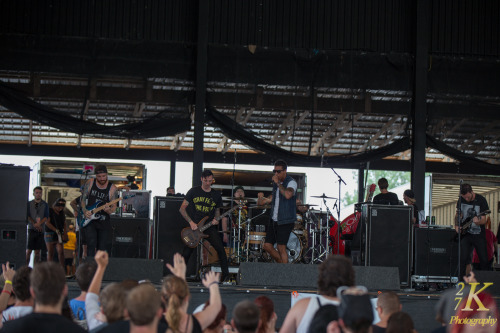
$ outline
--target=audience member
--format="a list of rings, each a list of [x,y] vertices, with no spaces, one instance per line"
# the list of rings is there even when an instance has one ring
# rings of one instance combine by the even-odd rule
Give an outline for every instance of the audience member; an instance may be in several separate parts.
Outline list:
[[[96,271],[97,267],[96,263],[93,261],[88,261],[81,263],[76,271],[76,280],[81,292],[79,296],[73,299],[71,299],[69,303],[75,317],[84,328],[87,329],[85,305],[85,301],[88,290],[93,277]]]
[[[386,330],[386,333],[416,333],[416,330],[414,328],[414,324],[412,319],[409,314],[404,312],[400,311],[394,313],[389,317]]]
[[[64,258],[66,270],[66,274],[69,278],[75,275],[75,262],[76,254],[75,256],[76,244],[76,236],[74,224],[70,224],[68,227],[67,238],[68,236],[68,241],[63,245],[64,253]]]
[[[382,333],[386,331],[387,326],[387,322],[389,318],[393,313],[401,311],[402,307],[398,295],[394,292],[390,291],[385,291],[378,295],[377,301],[376,311],[380,319],[381,320],[372,326],[372,333]]]
[[[98,250],[94,258],[97,264],[97,268],[93,277],[86,296],[85,301],[85,307],[88,330],[91,331],[106,322],[106,318],[101,311],[99,304],[99,294],[101,287],[103,277],[109,260],[107,252],[105,251]]]
[[[2,271],[1,282],[0,286],[2,290],[0,294],[0,313],[7,309],[15,304],[15,296],[13,292],[12,280],[15,274],[15,272],[10,266],[8,261],[6,264],[2,264]]]
[[[309,333],[322,332],[326,332],[329,323],[333,321],[338,321],[339,317],[338,316],[338,307],[332,304],[328,304],[322,306],[317,310],[309,327],[308,332]]]
[[[188,315],[187,310],[189,303],[190,295],[188,285],[184,279],[174,275],[167,276],[162,287],[162,297],[166,308],[165,317],[171,331],[176,332],[182,329],[184,333],[195,332],[200,332],[209,326],[213,322],[220,310],[221,306],[221,299],[218,286],[219,274],[212,272],[208,272],[202,282],[205,287],[209,289],[210,295],[209,304],[204,310],[193,315]]]
[[[226,306],[222,303],[221,308],[221,309],[217,315],[214,320],[207,328],[203,330],[203,333],[222,333],[223,331],[224,325],[226,325],[226,320],[227,310]],[[207,301],[204,305],[203,309],[204,309],[209,305],[209,301]]]
[[[337,297],[337,288],[344,286],[353,286],[355,281],[355,274],[350,260],[344,256],[336,255],[331,255],[319,266],[318,287],[318,299],[310,298],[305,298],[297,301],[293,307],[289,310],[281,328],[280,332],[285,333],[307,333],[311,320],[320,306],[330,304],[337,306],[339,305],[339,300]]]
[[[488,293],[483,291],[477,295],[478,301],[473,301],[470,303],[462,301],[455,314],[450,320],[451,329],[451,333],[470,333],[474,332],[491,333],[500,333],[500,326],[498,322],[500,315],[495,299]],[[478,302],[482,304],[486,310],[480,309]],[[472,310],[472,311],[466,309],[468,304]],[[480,322],[481,320],[485,322],[482,325]]]
[[[250,301],[245,300],[236,304],[233,310],[231,323],[238,333],[256,333],[259,325],[260,319],[260,311],[257,305]]]
[[[159,294],[151,284],[143,283],[130,291],[126,299],[126,310],[127,314],[130,319],[130,332],[133,333],[137,332],[146,333],[156,333],[158,328],[159,319],[161,318],[163,311],[161,307],[161,299]]]
[[[253,302],[259,307],[260,311],[260,319],[259,326],[257,332],[260,333],[272,333],[276,332],[276,327],[277,315],[274,310],[274,305],[273,301],[269,298],[265,296],[258,296]]]
[[[338,298],[340,298],[340,303],[338,311],[339,313],[339,323],[344,333],[366,333],[370,332],[371,325],[373,321],[373,310],[370,298],[365,287],[360,287],[341,287],[338,291]]]
[[[74,333],[84,333],[86,331],[76,324],[61,315],[63,302],[67,295],[68,291],[65,279],[65,274],[61,265],[53,262],[44,262],[35,265],[30,276],[30,291],[32,296],[35,300],[34,312],[30,314],[15,320],[6,322],[1,333],[18,332],[28,333],[32,332],[57,333],[63,332]]]
[[[32,296],[30,292],[30,276],[32,269],[28,266],[23,266],[16,271],[12,281],[13,292],[14,292],[16,299],[15,305],[2,312],[2,323],[8,321],[20,318],[33,312],[34,301]]]

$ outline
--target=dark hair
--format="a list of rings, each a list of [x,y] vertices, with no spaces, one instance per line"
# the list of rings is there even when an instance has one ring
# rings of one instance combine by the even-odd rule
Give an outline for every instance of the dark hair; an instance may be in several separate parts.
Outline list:
[[[276,162],[275,160],[274,166],[279,166],[283,167],[283,170],[287,170],[287,163],[283,160],[277,160]]]
[[[66,200],[62,198],[58,198],[53,204],[54,207],[58,206],[61,207],[65,207],[66,203]]]
[[[87,292],[89,288],[90,284],[97,269],[97,264],[93,261],[87,261],[85,262],[80,264],[77,269],[75,274],[77,283],[82,291]]]
[[[409,198],[414,199],[415,197],[414,192],[410,189],[408,189],[404,191],[404,195],[408,197]]]
[[[42,262],[35,265],[30,275],[30,284],[33,289],[35,296],[35,304],[54,306],[58,304],[61,300],[66,283],[65,273],[62,266],[58,263],[54,262]]]
[[[102,173],[108,173],[107,168],[106,166],[101,164],[102,165],[97,165],[94,170],[94,172],[96,175]]]
[[[34,193],[36,189],[37,190],[43,191],[42,187],[40,186],[36,186],[33,190],[33,194]]]
[[[212,322],[207,328],[207,329],[214,330],[220,323],[223,319],[225,321],[227,313],[227,309],[225,305],[226,304],[222,304],[219,312]],[[205,304],[203,309],[205,309],[210,303],[208,299]]]
[[[176,189],[172,186],[168,186],[170,187],[167,187],[166,191],[167,189],[167,191],[171,189],[175,190]]]
[[[414,324],[412,319],[408,313],[402,312],[396,312],[391,315],[388,320],[387,324],[386,333],[412,333],[414,328]]]
[[[467,184],[463,184],[461,188],[461,192],[460,190],[461,195],[464,195],[468,193],[472,193],[472,189],[471,185]]]
[[[381,190],[383,189],[387,189],[389,184],[388,183],[387,179],[385,178],[380,178],[378,181],[378,185]]]
[[[21,301],[25,301],[31,298],[30,289],[30,274],[32,270],[30,266],[23,266],[16,271],[14,276],[12,280],[12,285],[14,293],[17,299]]]
[[[324,262],[320,264],[318,278],[318,290],[320,294],[332,297],[337,297],[337,289],[342,286],[354,286],[355,280],[355,274],[351,260],[344,256],[336,255],[330,255]]]
[[[264,333],[267,331],[268,327],[268,323],[272,317],[272,316],[274,312],[274,305],[273,301],[269,298],[265,296],[258,296],[254,301],[255,304],[259,307],[260,311],[260,325],[258,329],[257,333]]]
[[[203,170],[203,171],[201,175],[202,178],[206,178],[210,176],[213,176],[213,174],[211,170],[207,169]]]
[[[239,333],[255,332],[258,326],[260,317],[260,311],[258,307],[252,302],[248,300],[244,300],[236,304],[234,308],[232,313],[232,317],[234,324],[236,328]]]

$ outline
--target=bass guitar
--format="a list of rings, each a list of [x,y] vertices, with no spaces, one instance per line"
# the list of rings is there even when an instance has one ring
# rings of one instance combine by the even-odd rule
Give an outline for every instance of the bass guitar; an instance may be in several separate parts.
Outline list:
[[[206,220],[210,217],[206,216],[201,221],[197,223],[198,228],[196,230],[192,230],[191,227],[187,227],[181,230],[181,238],[185,245],[191,248],[196,248],[200,242],[202,238],[206,238],[209,237],[202,232],[207,229],[213,225],[213,221],[208,222],[210,223],[205,224]],[[227,211],[216,219],[216,222],[227,216],[237,209],[242,208],[246,201],[240,200],[238,204],[231,209]]]
[[[99,219],[101,215],[95,215],[98,213],[103,210],[106,206],[110,206],[124,199],[126,199],[136,196],[134,195],[130,195],[128,196],[124,196],[120,198],[115,199],[107,203],[101,202],[97,202],[90,206],[88,206],[85,208],[93,214],[88,218],[85,218],[80,221],[82,221],[80,225],[81,229],[85,227],[94,220]]]
[[[461,224],[461,228],[460,232],[461,236],[464,236],[468,231],[473,223],[473,218],[477,216],[478,217],[479,217],[490,214],[492,212],[489,210],[485,210],[487,211],[484,211],[475,216],[470,216],[465,219]]]

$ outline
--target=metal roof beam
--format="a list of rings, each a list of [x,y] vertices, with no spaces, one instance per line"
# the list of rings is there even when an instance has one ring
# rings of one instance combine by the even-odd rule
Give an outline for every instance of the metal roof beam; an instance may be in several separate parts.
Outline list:
[[[341,113],[338,117],[336,121],[332,124],[318,140],[315,144],[312,150],[312,155],[317,155],[320,151],[321,146],[322,146],[326,139],[328,139],[333,132],[335,130],[340,127],[349,114],[347,113]]]
[[[393,125],[396,121],[400,119],[400,117],[392,117],[388,122],[384,124],[380,130],[371,137],[371,139],[363,144],[358,151],[360,152],[364,151],[367,147],[372,145],[375,140],[376,140]]]
[[[324,150],[325,153],[329,153],[328,152],[333,145],[337,143],[337,141],[351,128],[346,125],[344,125],[342,131],[339,133],[337,133],[336,137],[331,140],[332,141],[328,140],[328,144]],[[354,126],[354,122],[355,122],[363,115],[359,114],[355,114],[352,120],[353,125],[351,126]]]

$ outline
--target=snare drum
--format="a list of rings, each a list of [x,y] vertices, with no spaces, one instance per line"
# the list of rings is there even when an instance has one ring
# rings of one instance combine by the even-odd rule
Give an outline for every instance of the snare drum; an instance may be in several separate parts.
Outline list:
[[[248,241],[250,250],[256,251],[260,250],[265,240],[266,232],[251,231],[249,232]]]

